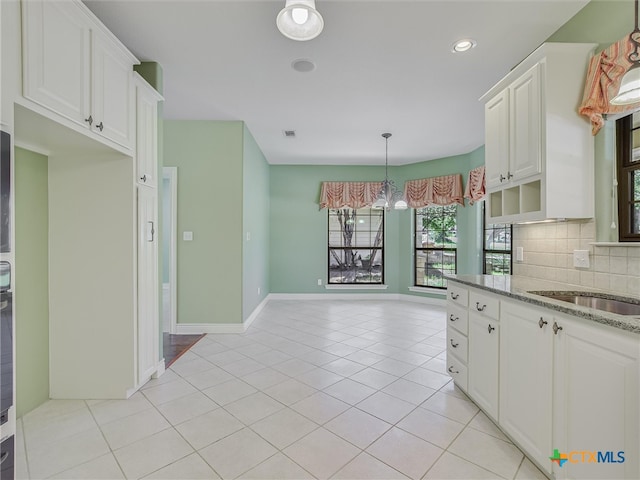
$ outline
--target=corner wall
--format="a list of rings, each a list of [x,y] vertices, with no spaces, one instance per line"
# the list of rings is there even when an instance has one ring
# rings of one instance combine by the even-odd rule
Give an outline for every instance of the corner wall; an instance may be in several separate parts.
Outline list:
[[[178,167],[178,243],[177,247],[178,315],[178,327],[182,324],[240,324],[243,319],[242,314],[243,206],[243,122],[191,121],[164,120],[164,165]],[[186,231],[193,232],[193,241],[185,241],[182,234]]]
[[[16,413],[19,418],[49,399],[49,279],[48,266],[49,262],[48,239],[49,222],[48,217],[48,157],[15,147],[15,216],[16,262],[20,267],[19,275],[15,275],[14,296],[14,306],[16,314],[15,334],[16,370]]]

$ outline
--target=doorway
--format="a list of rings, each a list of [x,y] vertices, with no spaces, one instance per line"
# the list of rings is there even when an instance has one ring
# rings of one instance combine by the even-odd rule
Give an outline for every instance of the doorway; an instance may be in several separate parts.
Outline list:
[[[176,334],[177,312],[177,198],[177,188],[178,176],[177,167],[163,167],[162,193],[162,269],[163,274],[162,283],[162,333]]]

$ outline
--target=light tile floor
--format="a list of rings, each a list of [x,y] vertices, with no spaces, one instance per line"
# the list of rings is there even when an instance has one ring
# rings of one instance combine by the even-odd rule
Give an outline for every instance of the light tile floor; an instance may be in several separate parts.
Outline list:
[[[245,334],[207,335],[159,378],[151,381],[128,400],[91,401],[71,400],[50,401],[19,419],[17,441],[17,479],[103,479],[142,478],[165,479],[295,479],[318,478],[353,479],[545,479],[543,475],[451,381],[445,370],[445,312],[443,308],[398,301],[284,301],[270,301]]]

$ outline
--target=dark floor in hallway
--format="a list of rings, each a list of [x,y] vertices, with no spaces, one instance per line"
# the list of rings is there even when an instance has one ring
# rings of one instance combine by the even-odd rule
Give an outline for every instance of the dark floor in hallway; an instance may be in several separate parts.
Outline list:
[[[165,368],[167,368],[201,339],[207,334],[185,335],[172,334],[164,332],[163,335],[163,354],[165,361]]]

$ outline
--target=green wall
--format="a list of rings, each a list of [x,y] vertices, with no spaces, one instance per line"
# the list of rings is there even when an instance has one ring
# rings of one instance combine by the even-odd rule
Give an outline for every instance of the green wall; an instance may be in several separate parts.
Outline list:
[[[271,292],[276,293],[327,293],[324,285],[327,280],[327,210],[320,211],[318,205],[321,181],[379,181],[384,178],[384,167],[374,166],[311,166],[271,165],[270,170],[271,210],[270,214],[271,224],[270,244],[271,260]],[[405,211],[391,211],[387,213],[385,227],[385,282],[388,286],[387,293],[409,294],[408,288],[413,285],[413,243],[412,238],[413,210],[409,209]],[[406,180],[458,173],[462,173],[465,183],[468,170],[484,163],[484,149],[480,148],[469,154],[389,168],[389,176],[401,189]],[[470,207],[458,208],[459,237],[460,247],[458,253],[459,273],[478,273],[481,268],[476,247],[479,237],[477,206]],[[322,279],[323,286],[317,286],[317,279]]]
[[[270,208],[269,187],[269,166],[262,152],[245,124],[243,131],[243,183],[242,187],[243,197],[242,219],[243,225],[243,248],[242,269],[243,291],[242,317],[245,321],[258,305],[264,300],[270,289],[269,272],[269,234],[270,230],[269,217]]]
[[[49,262],[48,249],[48,157],[15,147],[15,236],[16,242],[15,261],[20,267],[20,274],[15,277],[14,301],[16,314],[16,404],[17,416],[20,417],[44,402],[49,398],[49,299],[48,266]]]
[[[178,167],[178,243],[177,247],[178,313],[178,324],[191,323],[242,323],[242,289],[243,221],[242,217],[243,193],[243,122],[189,121],[164,120],[164,165]],[[184,231],[193,231],[193,241],[183,241]]]
[[[599,44],[599,51],[616,42],[630,33],[633,29],[634,2],[630,0],[593,0],[550,37],[547,41],[560,42],[587,42]],[[613,121],[607,121],[605,127],[595,136],[595,200],[596,240],[601,241],[618,241],[618,235],[617,230],[609,228],[612,222],[612,194],[613,168],[615,160],[615,126]]]

